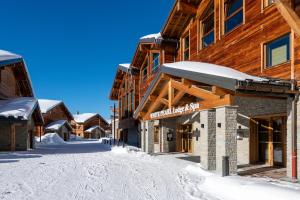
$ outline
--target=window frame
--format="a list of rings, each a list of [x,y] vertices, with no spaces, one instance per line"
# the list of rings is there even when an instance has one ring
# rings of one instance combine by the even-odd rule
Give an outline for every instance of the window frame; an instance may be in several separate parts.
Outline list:
[[[275,1],[276,0],[272,0],[270,1],[274,1],[270,3],[269,0],[262,0],[263,8],[266,8],[270,6],[274,5]]]
[[[211,13],[206,13],[206,17],[205,15],[200,21],[200,49],[204,49],[215,43],[215,29],[216,31],[215,24],[215,12],[214,1],[211,1],[209,5],[207,6],[206,11],[208,8],[209,10],[212,5],[213,7],[213,9]],[[211,17],[213,18],[213,27],[210,31],[205,34],[204,35],[204,31],[205,25],[204,27],[205,22]],[[204,46],[204,44],[203,39],[210,34],[211,34],[212,31],[214,34],[213,42],[206,46]]]
[[[182,60],[185,61],[190,60],[190,35],[189,31],[186,33],[185,33],[181,40],[182,40]],[[186,47],[186,39],[188,36],[188,44],[189,44],[187,48]],[[184,53],[188,52],[188,57],[186,60],[185,56],[186,54]]]
[[[226,17],[227,13],[227,2],[231,0],[223,0],[223,34],[225,35],[230,33],[235,30],[239,27],[245,23],[245,0],[241,0],[242,2],[242,6],[232,13],[231,15],[227,16]],[[228,31],[226,31],[226,22],[238,14],[241,10],[243,15],[242,18],[243,18],[241,23],[235,26],[235,27]]]
[[[268,42],[264,42],[262,46],[263,50],[263,69],[268,70],[268,69],[272,69],[278,66],[284,65],[288,63],[290,63],[291,59],[291,46],[292,48],[291,39],[291,33],[289,32],[287,33],[286,33],[277,37],[267,41]],[[290,37],[289,38],[288,49],[289,57],[290,58],[285,61],[281,63],[275,64],[277,65],[272,65],[268,66],[267,64],[268,64],[269,55],[268,54],[268,45],[286,36]]]
[[[153,74],[158,70],[160,65],[161,65],[161,59],[160,61],[161,57],[161,56],[160,52],[156,51],[152,51],[154,52],[151,52],[151,73]],[[158,65],[154,67],[154,54],[158,54],[158,57],[156,58],[158,61]]]

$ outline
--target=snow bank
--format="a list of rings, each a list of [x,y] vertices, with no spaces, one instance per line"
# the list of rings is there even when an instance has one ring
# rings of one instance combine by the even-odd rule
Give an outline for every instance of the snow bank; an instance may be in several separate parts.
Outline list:
[[[194,199],[204,199],[214,197],[225,200],[251,200],[255,199],[274,200],[300,200],[300,185],[296,186],[295,184],[288,184],[283,187],[282,182],[272,180],[253,178],[236,176],[222,177],[219,176],[201,169],[199,165],[195,165],[191,166],[187,166],[178,177],[180,182],[189,196]]]
[[[45,145],[59,145],[66,144],[66,142],[56,133],[49,133],[45,134],[45,135],[41,137],[41,141],[40,143],[40,138],[38,137],[36,137],[36,141],[38,144]]]
[[[141,151],[141,149],[136,147],[130,146],[125,146],[124,148],[121,146],[116,146],[111,148],[111,153],[117,156],[128,157],[135,159],[137,158],[141,160],[142,161],[146,162],[150,162],[154,163],[155,162],[159,162],[159,160],[152,156],[146,153]]]
[[[112,139],[108,137],[103,137],[99,139],[100,144],[101,143],[104,143],[105,139],[107,141],[110,141]]]
[[[80,141],[84,139],[80,136],[76,136],[75,134],[70,134],[70,139],[68,140],[73,141]]]

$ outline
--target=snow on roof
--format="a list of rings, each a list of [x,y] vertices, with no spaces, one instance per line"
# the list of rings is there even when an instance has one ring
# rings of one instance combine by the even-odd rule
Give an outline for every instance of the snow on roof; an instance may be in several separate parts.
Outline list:
[[[130,68],[130,64],[128,63],[124,63],[126,64],[119,64],[118,66],[118,70],[124,71],[124,72],[128,73]]]
[[[148,42],[153,43],[157,41],[162,39],[161,33],[154,33],[156,34],[151,34],[144,36],[140,38],[140,42],[144,42],[146,43]]]
[[[96,126],[93,126],[89,128],[86,130],[85,131],[85,132],[90,133],[92,133],[95,129],[99,129],[103,131],[105,131],[98,125],[94,125]]]
[[[74,119],[75,122],[80,123],[84,123],[93,117],[99,114],[95,113],[84,113],[82,114],[73,115]]]
[[[22,59],[22,57],[20,55],[14,54],[10,52],[4,50],[0,50],[0,63],[3,64],[9,64],[11,63],[6,63],[11,60]]]
[[[20,118],[23,120],[29,120],[37,104],[37,100],[31,97],[20,97],[22,98],[18,98],[6,100],[0,100],[0,116],[5,117],[9,117]]]
[[[247,79],[251,79],[254,81],[266,81],[267,79],[249,75],[231,68],[213,64],[200,62],[187,61],[183,61],[181,62],[169,63],[162,65],[165,67],[181,70],[199,73],[211,75],[228,78],[233,79],[240,80],[242,81]]]
[[[67,124],[67,120],[59,120],[55,121],[51,123],[46,126],[45,127],[46,130],[59,130],[66,122]]]
[[[41,111],[43,114],[46,113],[58,105],[62,103],[62,101],[56,100],[40,99],[39,98],[38,102],[40,106]]]

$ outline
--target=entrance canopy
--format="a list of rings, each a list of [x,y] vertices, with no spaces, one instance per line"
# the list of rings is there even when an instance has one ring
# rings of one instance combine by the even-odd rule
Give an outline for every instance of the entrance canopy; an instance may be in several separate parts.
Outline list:
[[[211,64],[199,62],[192,62],[179,62],[162,65],[159,71],[144,95],[140,104],[134,114],[134,118],[141,118],[145,120],[153,119],[157,119],[176,116],[191,113],[199,110],[212,108],[220,106],[232,105],[232,97],[238,89],[242,88],[240,83],[250,83],[263,84],[270,83],[271,80],[264,78],[249,75],[227,67]]]

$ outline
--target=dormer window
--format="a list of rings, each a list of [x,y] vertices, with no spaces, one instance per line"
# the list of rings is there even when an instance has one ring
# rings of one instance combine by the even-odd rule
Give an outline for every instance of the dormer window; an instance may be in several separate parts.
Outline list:
[[[189,60],[190,58],[190,39],[189,34],[187,35],[183,38],[183,60]]]
[[[208,46],[214,42],[214,7],[214,3],[212,2],[210,6],[209,6],[203,19],[202,20],[202,48],[204,48]]]
[[[153,53],[152,56],[152,73],[155,73],[158,68],[159,68],[160,64],[160,54],[158,53]]]
[[[227,33],[231,31],[243,23],[243,17],[244,19],[243,12],[243,0],[226,0],[224,5],[225,7],[225,33]]]

